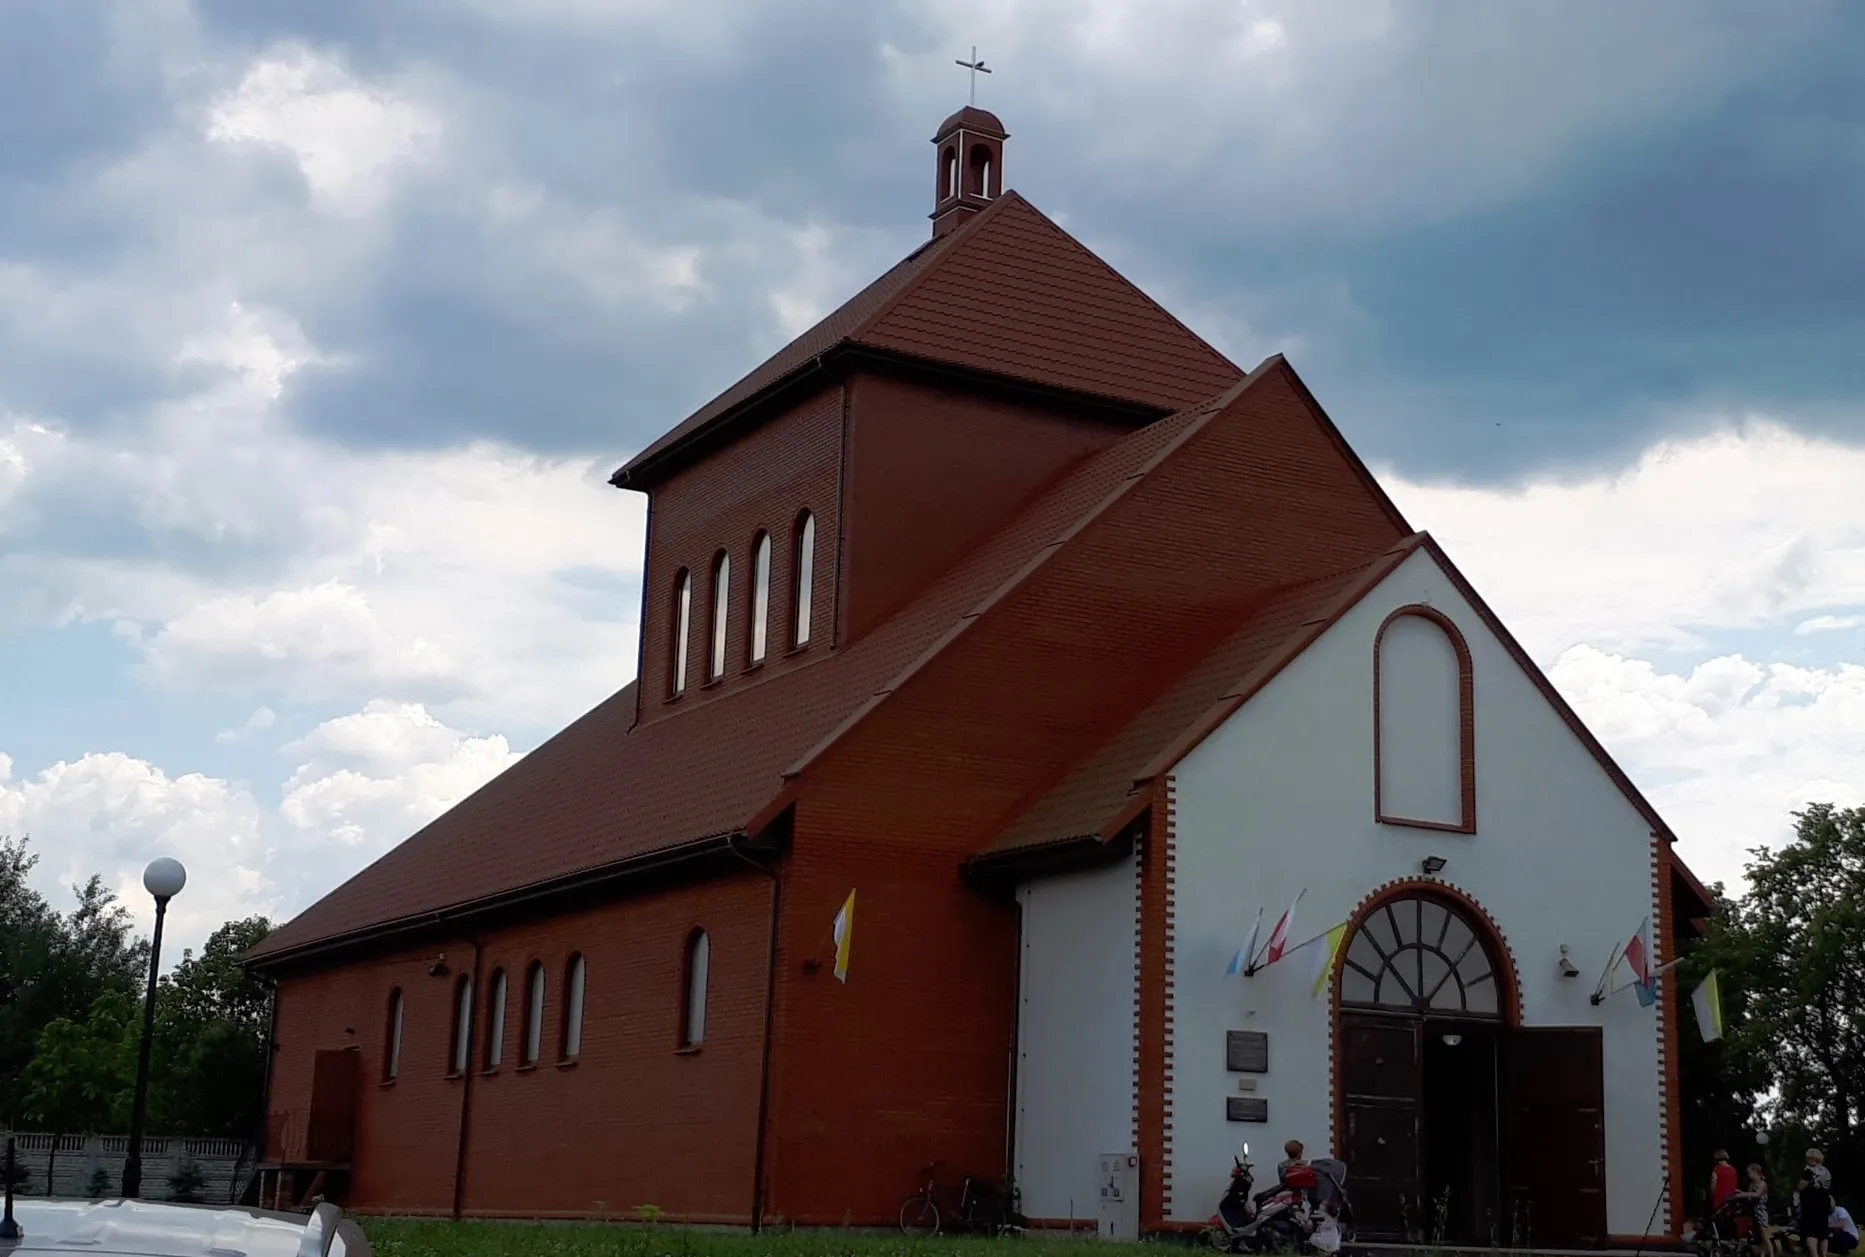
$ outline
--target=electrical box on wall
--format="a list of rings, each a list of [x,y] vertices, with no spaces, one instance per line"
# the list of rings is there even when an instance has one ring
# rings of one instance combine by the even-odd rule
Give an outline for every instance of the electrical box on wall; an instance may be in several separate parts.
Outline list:
[[[1099,1213],[1098,1234],[1104,1240],[1132,1241],[1139,1239],[1139,1158],[1133,1153],[1100,1154],[1097,1158],[1097,1176]]]

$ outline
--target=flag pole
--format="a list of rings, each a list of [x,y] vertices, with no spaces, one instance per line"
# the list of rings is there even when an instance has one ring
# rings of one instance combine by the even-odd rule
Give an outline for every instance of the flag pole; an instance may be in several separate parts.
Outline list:
[[[1267,954],[1271,942],[1266,941],[1257,956],[1251,960],[1244,972],[1244,976],[1251,976],[1265,966],[1258,963],[1261,957]],[[1306,892],[1306,886],[1300,889],[1284,916],[1283,921],[1292,920],[1293,912],[1299,905]],[[1275,935],[1272,929],[1272,942]]]
[[[1615,944],[1590,1000],[1591,1005],[1597,1006],[1602,1003],[1608,994],[1607,988],[1612,972],[1621,957],[1623,944]]]

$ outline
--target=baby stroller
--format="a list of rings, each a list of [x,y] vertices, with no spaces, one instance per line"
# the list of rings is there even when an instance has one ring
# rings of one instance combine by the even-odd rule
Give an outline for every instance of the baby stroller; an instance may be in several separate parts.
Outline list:
[[[1746,1197],[1736,1197],[1727,1201],[1711,1215],[1706,1226],[1695,1238],[1691,1248],[1702,1257],[1751,1257],[1760,1251],[1760,1236],[1755,1214],[1755,1199]]]

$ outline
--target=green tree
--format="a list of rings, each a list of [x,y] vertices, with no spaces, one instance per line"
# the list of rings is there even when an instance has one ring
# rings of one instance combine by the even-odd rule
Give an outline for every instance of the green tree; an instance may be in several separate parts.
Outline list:
[[[86,1196],[94,1201],[110,1196],[112,1190],[109,1172],[103,1165],[99,1164],[94,1166],[86,1187]]]
[[[134,1004],[120,991],[105,991],[82,1022],[59,1017],[40,1031],[34,1056],[24,1072],[23,1112],[28,1121],[45,1130],[88,1134],[120,1129],[126,1120],[135,1076],[137,1035],[140,1029]]]
[[[239,957],[271,931],[271,924],[260,916],[224,924],[209,937],[198,956],[186,951],[173,972],[161,979],[157,1001],[157,1032],[153,1047],[151,1109],[154,1128],[183,1135],[246,1138],[256,1135],[261,1117],[271,1005],[271,990],[242,967]]]
[[[1709,1046],[1731,1088],[1745,1094],[1775,1135],[1769,1150],[1777,1172],[1797,1168],[1807,1139],[1819,1141],[1839,1181],[1856,1183],[1865,1168],[1865,1145],[1859,1124],[1865,1119],[1865,808],[1841,809],[1818,803],[1795,815],[1795,839],[1778,850],[1756,849],[1746,870],[1751,890],[1742,900],[1730,904],[1690,959],[1691,973],[1719,969],[1725,1010],[1725,1042]]]
[[[205,1198],[205,1178],[198,1164],[190,1158],[183,1158],[167,1179],[173,1201],[184,1203],[201,1203]]]

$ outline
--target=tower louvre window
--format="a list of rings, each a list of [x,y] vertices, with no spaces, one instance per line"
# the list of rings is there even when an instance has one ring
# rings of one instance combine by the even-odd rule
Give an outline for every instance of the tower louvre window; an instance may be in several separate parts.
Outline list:
[[[687,659],[689,647],[691,610],[691,573],[682,568],[675,580],[675,601],[671,645],[670,674],[671,690],[674,695],[683,694],[687,684]]]
[[[806,510],[800,515],[795,531],[793,571],[794,606],[795,610],[792,639],[794,646],[799,648],[808,645],[811,636],[813,605],[815,522],[812,514]]]
[[[771,542],[769,534],[761,531],[754,540],[751,606],[751,626],[749,652],[749,661],[754,664],[761,662],[767,654],[771,567]]]
[[[712,575],[711,621],[709,627],[710,646],[708,664],[708,680],[717,680],[724,674],[726,665],[726,648],[729,613],[730,559],[728,554],[722,551],[715,558]]]

